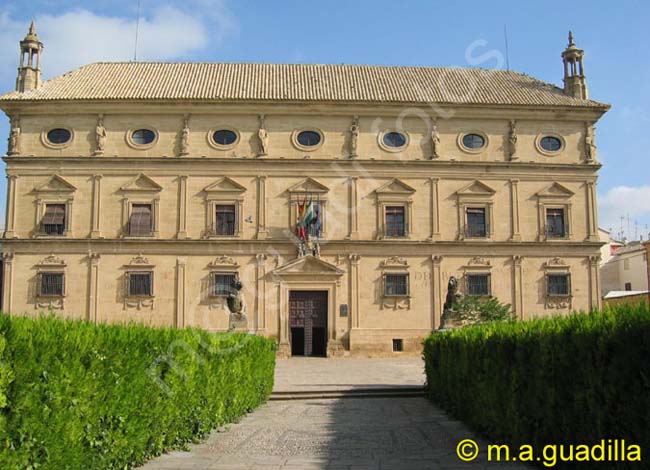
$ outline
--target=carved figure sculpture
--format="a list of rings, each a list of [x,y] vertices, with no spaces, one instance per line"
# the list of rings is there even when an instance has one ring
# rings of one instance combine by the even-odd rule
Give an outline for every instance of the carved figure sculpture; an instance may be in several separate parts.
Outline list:
[[[105,148],[105,144],[107,135],[106,130],[103,124],[103,115],[99,114],[95,135],[96,139],[96,148],[93,154],[96,155],[103,155]]]
[[[268,133],[265,127],[265,116],[260,114],[259,119],[260,123],[258,133],[259,152],[258,156],[266,156],[268,153]]]
[[[516,127],[516,120],[510,120],[510,131],[508,140],[509,144],[509,154],[510,160],[515,160],[519,157],[516,156],[517,146],[517,141],[518,139]]]
[[[594,127],[592,125],[586,124],[585,140],[585,144],[586,158],[587,162],[593,162],[596,160],[597,152],[597,147],[595,143]]]
[[[189,118],[185,116],[183,128],[181,132],[180,145],[180,156],[184,156],[189,154],[189,138],[190,134],[189,123]]]
[[[350,128],[350,158],[354,158],[358,156],[357,150],[358,146],[359,128],[359,120],[358,116],[355,116],[352,121]]]
[[[446,298],[444,306],[445,311],[452,309],[454,302],[461,296],[458,292],[458,279],[452,275],[449,280]]]
[[[11,127],[10,134],[8,140],[8,146],[7,155],[16,155],[20,154],[20,132],[21,134],[19,118],[15,117],[11,119]]]
[[[431,134],[431,146],[432,150],[431,155],[431,159],[438,159],[440,156],[439,152],[440,142],[439,132],[437,126],[437,121],[434,119],[432,123]]]

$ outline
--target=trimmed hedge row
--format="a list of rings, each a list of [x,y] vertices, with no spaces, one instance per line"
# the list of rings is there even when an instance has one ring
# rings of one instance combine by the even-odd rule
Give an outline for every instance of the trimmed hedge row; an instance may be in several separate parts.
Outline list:
[[[0,468],[113,469],[129,468],[172,448],[179,448],[197,440],[217,426],[235,420],[267,399],[272,389],[275,363],[275,345],[273,341],[257,336],[242,334],[212,334],[196,329],[149,328],[144,326],[96,325],[47,317],[33,319],[0,314]]]
[[[512,447],[527,444],[540,448],[547,444],[595,444],[604,439],[625,439],[627,444],[640,445],[642,450],[650,453],[650,310],[644,304],[634,307],[621,307],[605,311],[521,322],[494,323],[431,335],[424,342],[424,355],[429,397],[475,430],[496,442],[507,443]],[[607,468],[624,468],[624,464],[609,462]],[[579,468],[574,462],[570,468]]]

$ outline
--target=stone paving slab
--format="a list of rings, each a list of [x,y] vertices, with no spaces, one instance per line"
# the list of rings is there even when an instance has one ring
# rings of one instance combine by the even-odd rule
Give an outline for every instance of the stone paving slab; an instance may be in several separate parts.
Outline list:
[[[308,358],[296,357],[289,359],[278,359],[276,365],[274,391],[338,391],[365,388],[407,387],[420,386],[425,383],[424,364],[420,357],[412,356],[404,356],[392,358]]]
[[[237,423],[212,433],[204,443],[192,446],[190,452],[172,452],[151,461],[141,468],[146,470],[159,469],[257,469],[298,470],[353,469],[384,470],[465,469],[470,470],[501,469],[522,470],[529,467],[503,463],[488,464],[483,451],[474,462],[465,463],[456,458],[455,447],[460,440],[473,437],[463,424],[448,417],[438,408],[424,398],[375,398],[345,399],[301,400],[282,402],[269,402]],[[485,449],[485,442],[477,438],[480,448]]]

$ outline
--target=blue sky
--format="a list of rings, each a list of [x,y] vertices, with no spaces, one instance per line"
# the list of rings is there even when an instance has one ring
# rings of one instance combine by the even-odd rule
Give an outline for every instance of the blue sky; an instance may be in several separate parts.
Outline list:
[[[473,66],[479,56],[496,57],[480,63],[482,67],[500,66],[498,58],[505,56],[503,28],[508,27],[510,68],[561,86],[562,66],[560,55],[566,44],[567,30],[573,29],[577,45],[586,51],[585,64],[591,98],[614,105],[597,126],[598,157],[603,164],[598,185],[600,225],[618,234],[621,216],[630,218],[629,239],[635,236],[635,220],[638,225],[637,235],[647,239],[650,225],[650,182],[646,152],[650,145],[650,65],[648,61],[650,2],[638,1],[599,2],[443,1],[306,1],[200,0],[168,1],[142,0],[138,60],[385,64],[390,65]],[[46,79],[82,64],[100,60],[131,60],[133,56],[137,0],[114,0],[110,2],[33,0],[29,2],[0,1],[0,91],[13,90],[18,59],[18,42],[25,34],[30,20],[35,18],[39,35],[44,43],[43,72]],[[4,115],[0,120],[0,136],[6,137],[9,123]],[[0,207],[4,208],[5,179],[0,182]]]

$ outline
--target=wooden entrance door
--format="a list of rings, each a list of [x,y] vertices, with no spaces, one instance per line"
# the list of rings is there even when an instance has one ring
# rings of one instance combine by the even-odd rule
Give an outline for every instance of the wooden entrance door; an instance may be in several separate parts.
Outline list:
[[[291,334],[291,343],[292,355],[317,356],[326,356],[327,336],[327,291],[289,291],[289,314]]]

